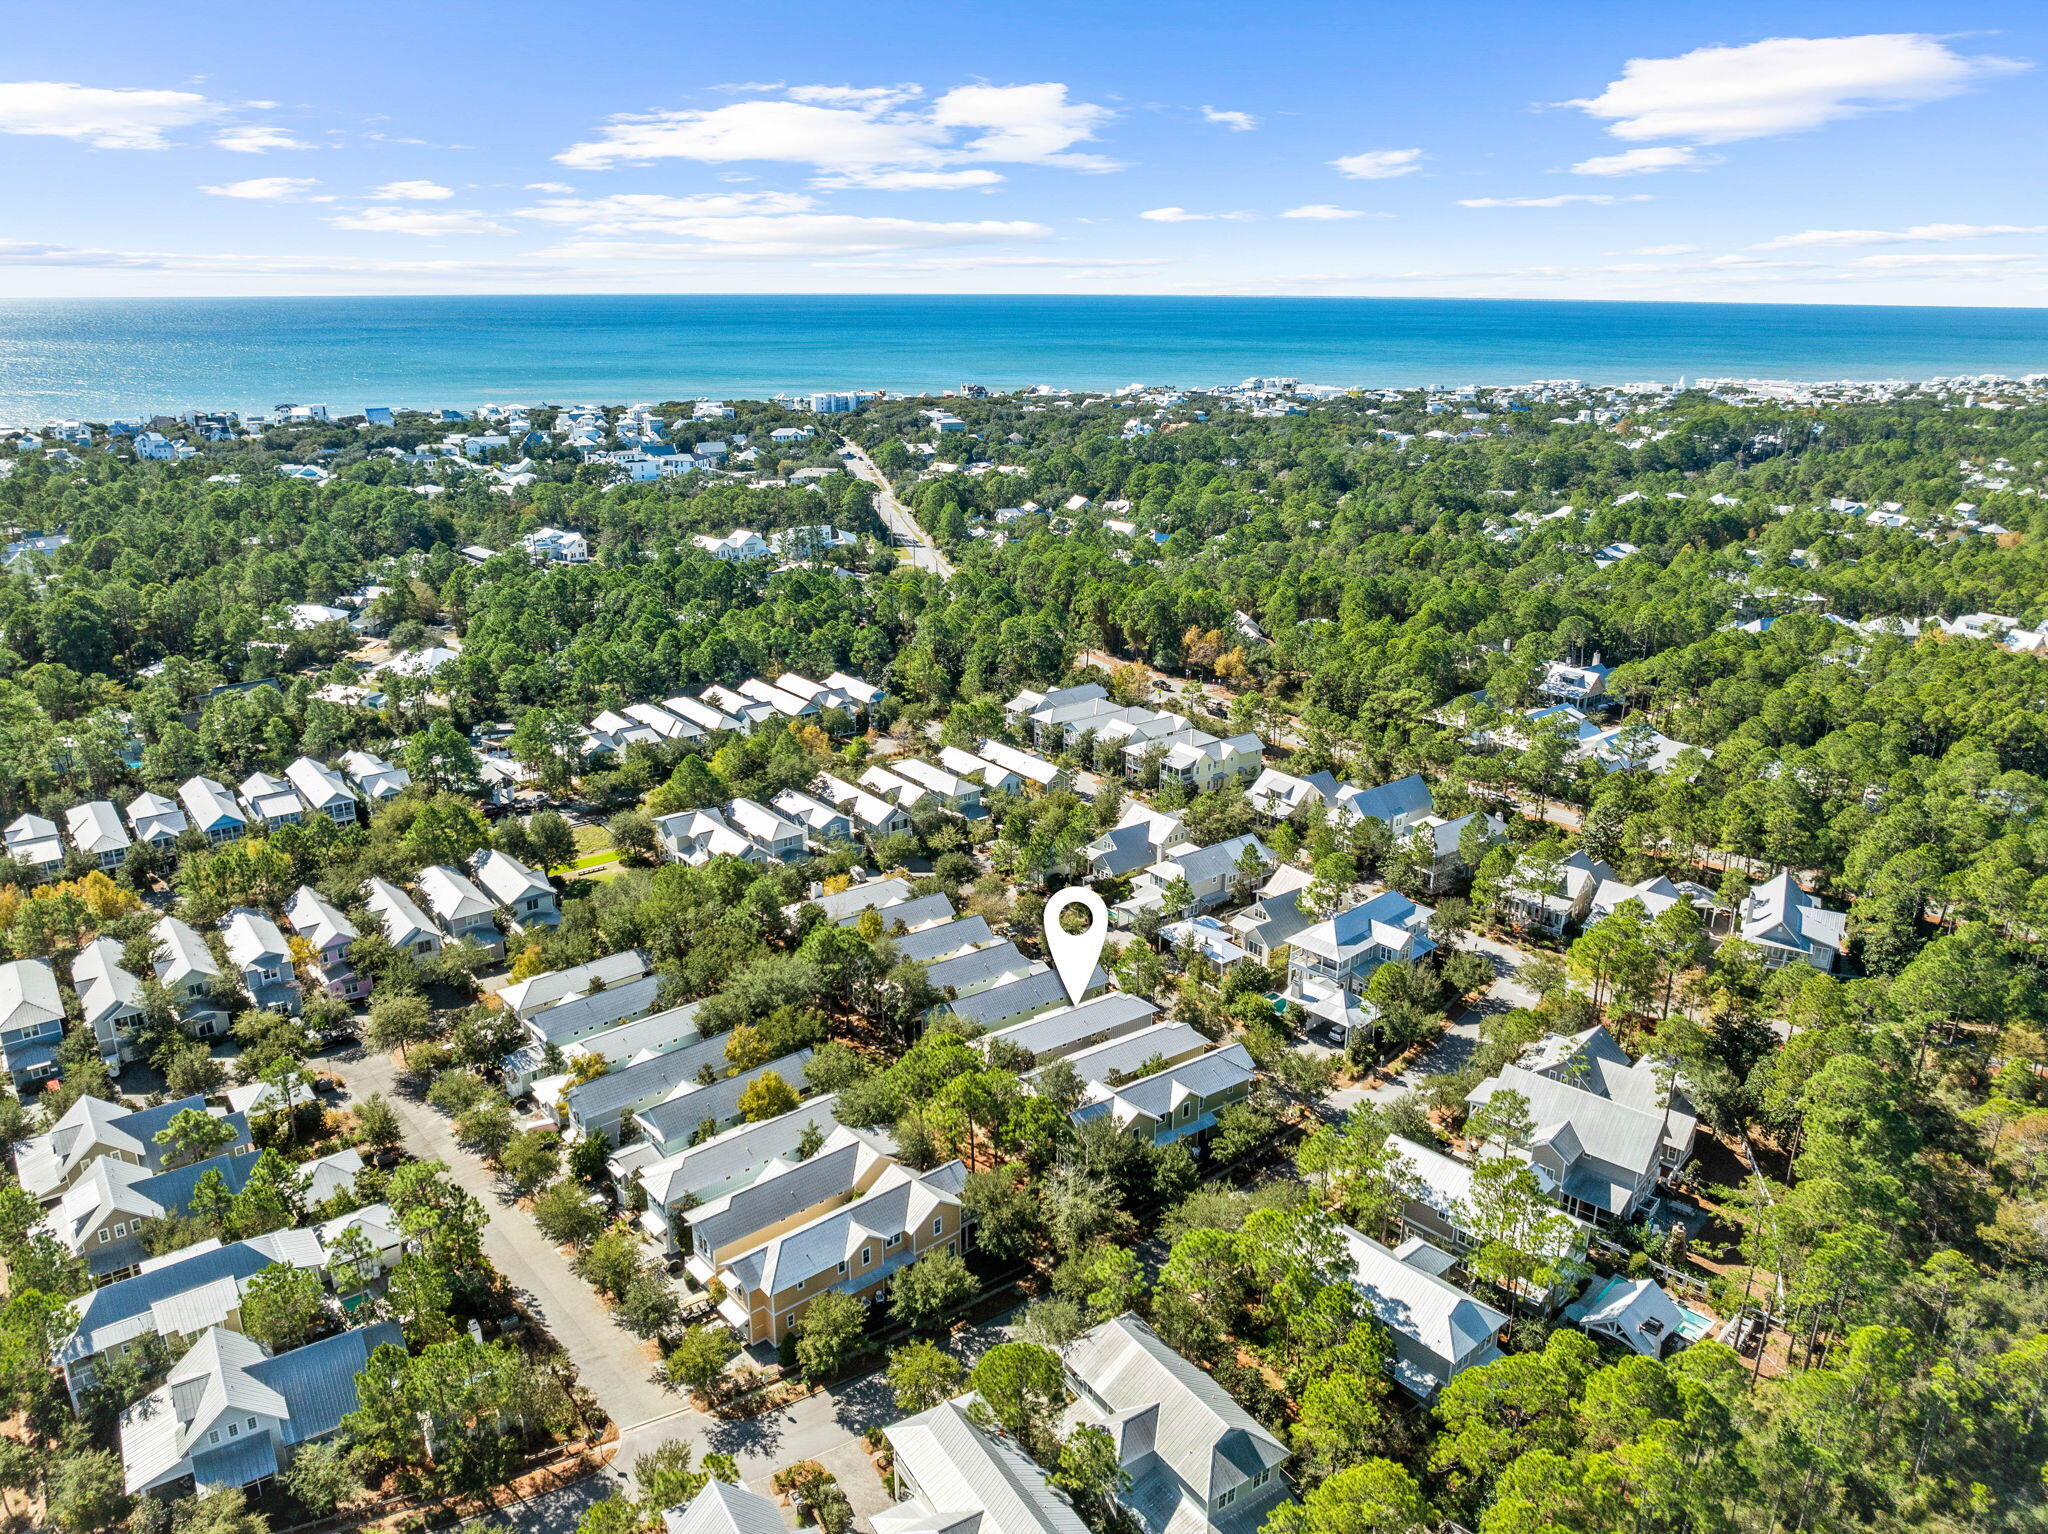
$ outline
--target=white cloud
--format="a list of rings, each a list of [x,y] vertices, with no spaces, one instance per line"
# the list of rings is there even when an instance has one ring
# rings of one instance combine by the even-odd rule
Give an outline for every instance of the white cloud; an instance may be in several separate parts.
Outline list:
[[[1071,153],[1071,146],[1090,138],[1112,115],[1107,108],[1068,100],[1064,84],[1040,83],[1006,87],[979,85],[955,88],[928,105],[909,106],[907,86],[865,92],[843,87],[799,87],[786,99],[745,101],[718,108],[614,117],[599,140],[576,144],[556,156],[558,162],[584,168],[608,168],[622,163],[678,157],[716,164],[761,160],[808,164],[825,171],[849,174],[882,170],[939,170],[973,160],[1059,165],[1079,170],[1107,170],[1115,165],[1095,155]]]
[[[639,260],[771,258],[822,255],[856,255],[950,246],[1008,243],[1049,238],[1054,232],[1045,225],[1026,221],[928,222],[893,218],[824,214],[796,214],[783,216],[679,219],[663,227],[703,243],[691,245],[649,241],[573,240],[545,254]]]
[[[872,271],[927,272],[1002,269],[1110,270],[1130,268],[1152,268],[1168,264],[1164,257],[1104,257],[1029,255],[968,254],[956,256],[921,257],[905,259],[869,259],[857,261],[821,261],[814,264],[822,268]]]
[[[679,158],[715,163],[761,160],[806,163],[828,168],[864,168],[878,165],[935,164],[942,158],[942,134],[930,123],[912,119],[882,117],[866,110],[826,107],[799,102],[758,100],[717,108],[614,118],[598,141],[575,144],[554,159],[579,168],[608,168],[621,162]]]
[[[311,150],[318,146],[297,139],[289,131],[266,125],[244,125],[224,129],[213,138],[216,147],[233,152],[259,154],[275,150]]]
[[[1696,245],[1679,243],[1672,243],[1639,247],[1621,253],[1625,254],[1647,256],[1670,256],[1694,253],[1700,248]]]
[[[387,201],[441,201],[453,198],[455,194],[452,189],[428,180],[402,180],[386,183],[367,194],[372,200]]]
[[[1234,110],[1221,110],[1206,105],[1201,108],[1202,116],[1208,122],[1224,126],[1238,132],[1255,130],[1260,120],[1251,113]]]
[[[566,196],[575,194],[576,189],[567,183],[555,182],[527,183],[523,189]]]
[[[2025,226],[2001,224],[1983,225],[1944,223],[1917,225],[1898,231],[1866,230],[1809,230],[1776,238],[1751,248],[1763,250],[1815,247],[1850,247],[1876,244],[1940,242],[2008,235],[2048,234],[2048,225]]]
[[[185,91],[95,88],[73,83],[26,81],[0,83],[0,133],[65,137],[92,147],[155,150],[171,146],[166,131],[218,119],[227,109],[201,95]]]
[[[374,207],[336,216],[330,222],[342,229],[432,237],[459,235],[505,235],[515,232],[509,227],[496,222],[481,212],[463,211],[434,212],[422,209]]]
[[[1896,269],[2007,263],[2039,260],[2036,254],[1922,253],[1887,253],[1858,257],[1852,265],[1865,268]]]
[[[1329,162],[1343,175],[1350,178],[1370,180],[1395,178],[1413,173],[1420,169],[1423,150],[1405,149],[1367,151],[1338,158]]]
[[[710,218],[790,214],[813,209],[817,200],[801,193],[767,192],[733,192],[674,197],[657,194],[621,194],[596,198],[546,200],[537,206],[518,210],[516,215],[544,222],[578,226],[593,233],[672,232],[682,223]]]
[[[1572,175],[1619,176],[1656,173],[1677,168],[1694,168],[1717,162],[1714,156],[1703,157],[1697,149],[1687,146],[1658,146],[1632,149],[1612,155],[1593,157],[1570,166]]]
[[[268,177],[251,179],[218,185],[204,185],[198,189],[209,195],[255,201],[276,201],[291,200],[307,189],[320,183],[313,178]]]
[[[1312,203],[1285,210],[1278,216],[1289,219],[1320,221],[1339,221],[1371,216],[1387,216],[1383,215],[1369,215],[1363,210],[1350,209],[1323,203]]]
[[[1115,114],[1099,105],[1069,101],[1065,84],[1044,82],[1010,87],[978,85],[955,88],[933,102],[932,121],[942,127],[981,128],[987,131],[962,147],[968,157],[1008,162],[1058,164],[1089,171],[1114,169],[1116,164],[1097,156],[1066,153],[1073,144],[1088,140]]]
[[[922,88],[914,83],[895,86],[862,87],[813,85],[786,87],[786,93],[791,99],[821,105],[875,108],[886,108],[922,96]],[[784,87],[770,85],[744,88],[754,90],[776,90]]]
[[[1565,102],[1607,122],[1609,133],[1626,140],[1679,138],[1701,143],[1721,143],[1814,128],[1839,119],[1877,110],[1896,110],[1958,94],[1984,78],[2028,67],[2012,60],[1958,54],[1939,38],[1923,34],[1898,33],[1828,38],[1779,37],[1737,47],[1704,47],[1673,58],[1628,60],[1621,75],[1596,97]]]
[[[1605,205],[1653,200],[1650,194],[1557,194],[1543,197],[1487,197],[1459,200],[1458,206],[1474,208],[1523,207],[1538,208],[1551,208],[1577,204]]]
[[[1160,223],[1177,223],[1203,221],[1249,221],[1257,216],[1249,211],[1208,213],[1194,212],[1178,206],[1168,206],[1143,211],[1138,214],[1139,219]]]
[[[927,170],[847,171],[815,179],[809,184],[821,190],[954,190],[986,187],[1001,183],[1005,178],[1001,173],[984,168],[955,170]]]

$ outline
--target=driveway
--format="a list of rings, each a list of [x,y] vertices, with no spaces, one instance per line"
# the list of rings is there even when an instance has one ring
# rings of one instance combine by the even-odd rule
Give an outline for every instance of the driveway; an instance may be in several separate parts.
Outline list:
[[[1324,1097],[1325,1107],[1339,1118],[1362,1100],[1383,1105],[1419,1088],[1427,1077],[1462,1070],[1479,1048],[1481,1023],[1485,1017],[1517,1008],[1533,1007],[1539,998],[1517,978],[1520,966],[1530,957],[1520,950],[1486,937],[1468,934],[1458,938],[1457,947],[1483,954],[1493,964],[1496,977],[1490,987],[1396,1077],[1372,1088],[1345,1087],[1331,1092]]]

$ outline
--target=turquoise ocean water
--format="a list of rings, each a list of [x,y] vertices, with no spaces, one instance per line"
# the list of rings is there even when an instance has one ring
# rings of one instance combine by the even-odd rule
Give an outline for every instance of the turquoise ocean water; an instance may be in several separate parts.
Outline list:
[[[283,402],[324,402],[350,412],[371,404],[436,407],[498,402],[625,402],[847,388],[935,391],[970,381],[1003,388],[1039,383],[1095,388],[1135,382],[1196,386],[1272,374],[1337,385],[1507,383],[1554,377],[1613,383],[1704,376],[1859,379],[2048,371],[2048,309],[1596,303],[1424,299],[795,296],[568,296],[0,301],[0,424],[127,415],[196,406],[262,411]]]

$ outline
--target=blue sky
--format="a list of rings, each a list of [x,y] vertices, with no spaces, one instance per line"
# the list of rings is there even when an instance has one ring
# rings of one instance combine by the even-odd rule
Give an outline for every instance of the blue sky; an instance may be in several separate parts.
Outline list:
[[[1475,3],[1449,9],[1362,3],[975,6],[908,0],[764,6],[353,1],[337,8],[220,3],[188,15],[109,0],[86,27],[75,9],[11,5],[0,75],[0,296],[516,292],[1047,292],[1382,295],[2022,305],[2048,302],[2048,203],[2042,175],[2048,8],[2038,4],[1569,5]]]

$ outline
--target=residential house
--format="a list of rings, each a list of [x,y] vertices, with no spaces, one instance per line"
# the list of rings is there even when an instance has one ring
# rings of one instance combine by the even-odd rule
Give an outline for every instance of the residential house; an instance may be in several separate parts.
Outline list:
[[[749,1344],[779,1344],[818,1295],[831,1290],[871,1303],[880,1300],[893,1273],[930,1251],[959,1251],[962,1239],[960,1193],[967,1177],[962,1163],[953,1160],[922,1174],[902,1165],[890,1165],[864,1195],[778,1235],[729,1261],[719,1272],[727,1291],[717,1310]]]
[[[641,1136],[665,1156],[700,1138],[706,1138],[740,1118],[739,1099],[754,1082],[772,1074],[803,1095],[804,1069],[812,1055],[808,1047],[744,1071],[702,1082],[695,1073],[681,1080],[658,1101],[636,1108],[631,1117]]]
[[[400,951],[423,957],[440,952],[443,936],[432,920],[402,889],[382,879],[373,877],[366,881],[365,907],[378,921],[387,940]]]
[[[1456,1263],[1456,1257],[1414,1236],[1391,1249],[1345,1225],[1337,1230],[1352,1269],[1351,1281],[1393,1344],[1392,1376],[1397,1384],[1422,1403],[1429,1404],[1443,1386],[1463,1370],[1493,1362],[1502,1356],[1496,1341],[1510,1317],[1471,1296],[1444,1276]]]
[[[526,1021],[529,1032],[544,1050],[548,1044],[564,1046],[593,1037],[621,1024],[651,1016],[658,1005],[662,984],[660,976],[646,974],[582,994],[541,1010]]]
[[[1156,752],[1160,784],[1178,784],[1195,791],[1208,791],[1233,778],[1253,777],[1261,770],[1264,746],[1258,735],[1248,732],[1222,740],[1202,730],[1190,728],[1150,740],[1133,740],[1122,748],[1126,775],[1137,776]]]
[[[1111,1087],[1147,1076],[1205,1053],[1213,1042],[1189,1023],[1155,1022],[1129,1034],[1074,1051],[1065,1058],[1085,1087],[1102,1086]],[[1035,1082],[1039,1072],[1034,1071],[1030,1079]]]
[[[475,942],[496,957],[504,956],[503,938],[495,922],[496,904],[464,874],[446,865],[431,865],[421,871],[416,880],[422,898],[448,942]]]
[[[952,746],[944,746],[939,753],[939,765],[962,777],[979,782],[985,790],[1013,793],[1021,792],[1026,784],[1024,778],[1014,771],[977,755]]]
[[[1587,924],[1598,922],[1629,900],[1638,901],[1647,916],[1653,919],[1669,908],[1682,902],[1691,902],[1702,914],[1703,924],[1710,922],[1720,913],[1715,892],[1702,885],[1688,881],[1673,881],[1662,875],[1654,875],[1635,885],[1624,884],[1619,879],[1603,879],[1596,888],[1585,916]]]
[[[1587,920],[1595,895],[1603,884],[1615,882],[1613,869],[1588,857],[1583,851],[1575,851],[1552,871],[1548,868],[1532,869],[1518,864],[1514,880],[1503,893],[1504,913],[1511,924],[1526,931],[1539,931],[1556,937],[1571,924]]]
[[[982,812],[982,787],[980,783],[960,776],[942,767],[914,759],[899,759],[893,763],[893,771],[899,776],[924,789],[955,813],[972,816]]]
[[[732,800],[725,808],[725,818],[733,830],[745,838],[758,855],[753,861],[786,861],[803,857],[806,844],[804,827],[748,797]]]
[[[1294,865],[1282,864],[1274,869],[1253,901],[1228,922],[1246,953],[1267,964],[1300,932],[1313,924],[1313,917],[1300,906],[1301,896],[1311,882],[1311,875]]]
[[[1138,875],[1130,897],[1115,908],[1125,921],[1145,910],[1158,910],[1175,918],[1224,904],[1236,893],[1255,888],[1277,861],[1269,849],[1255,834],[1247,833],[1207,847],[1193,848],[1184,844]],[[1184,883],[1189,900],[1182,905],[1178,886]]]
[[[1467,1253],[1480,1243],[1471,1230],[1473,1218],[1472,1166],[1427,1145],[1390,1134],[1386,1146],[1395,1155],[1402,1194],[1400,1228],[1403,1238],[1416,1235],[1433,1247],[1455,1254]],[[1547,1294],[1530,1296],[1547,1312],[1555,1309],[1575,1286],[1582,1271],[1592,1229],[1585,1223],[1570,1217],[1550,1236],[1548,1245],[1535,1253],[1558,1274]]]
[[[1741,937],[1758,950],[1766,967],[1777,968],[1796,961],[1827,972],[1835,969],[1845,944],[1845,914],[1829,909],[1801,888],[1788,870],[1755,887],[1739,906],[1735,926]]]
[[[696,726],[708,735],[721,732],[748,733],[751,726],[749,721],[731,715],[701,699],[677,696],[662,700],[661,706],[676,717]]]
[[[343,771],[364,799],[373,804],[380,803],[396,796],[410,786],[411,781],[408,771],[368,751],[355,750],[347,753],[341,759]]]
[[[607,1070],[622,1070],[695,1044],[700,1036],[696,1022],[698,1002],[625,1019],[557,1044],[562,1068],[546,1075],[549,1043],[530,1040],[501,1061],[506,1092],[516,1097],[530,1089],[536,1103],[556,1103],[573,1083],[580,1063],[602,1060]]]
[[[313,962],[326,995],[353,1002],[369,995],[372,987],[369,978],[356,972],[348,950],[360,933],[347,916],[310,886],[300,886],[286,903],[285,918],[293,931],[313,948]]]
[[[1074,1398],[1065,1418],[1069,1429],[1085,1425],[1103,1428],[1112,1436],[1119,1464],[1131,1483],[1118,1497],[1147,1534],[1256,1534],[1275,1505],[1292,1495],[1284,1468],[1291,1454],[1283,1442],[1248,1413],[1220,1383],[1167,1344],[1144,1322],[1128,1313],[1086,1332],[1063,1350],[1064,1370]]]
[[[851,830],[867,838],[890,836],[909,830],[909,811],[893,801],[873,795],[849,782],[825,772],[811,785],[819,795],[837,805]]]
[[[131,844],[130,838],[115,807],[108,801],[93,801],[72,807],[66,814],[67,832],[74,847],[93,861],[101,871],[111,872],[120,867]]]
[[[622,1183],[637,1182],[647,1197],[640,1224],[671,1255],[679,1254],[689,1245],[692,1216],[803,1160],[803,1149],[814,1140],[820,1147],[837,1124],[831,1112],[837,1098],[825,1095],[771,1119],[739,1124],[660,1159],[639,1159]],[[619,1158],[646,1148],[634,1144],[621,1151]]]
[[[1613,669],[1600,663],[1597,652],[1592,662],[1585,665],[1577,665],[1562,661],[1549,661],[1537,683],[1537,693],[1552,701],[1590,708],[1599,706],[1603,699],[1606,679]]]
[[[779,714],[791,719],[815,716],[823,711],[823,705],[815,699],[794,695],[760,678],[749,678],[739,685],[738,692],[744,697],[770,706]]]
[[[1137,873],[1167,857],[1170,849],[1193,846],[1184,839],[1181,817],[1176,812],[1156,810],[1136,799],[1127,800],[1116,825],[1083,847],[1082,854],[1087,861],[1090,879],[1114,878]]]
[[[358,1330],[348,1330],[272,1357],[239,1332],[218,1326],[204,1333],[173,1367],[165,1384],[121,1414],[120,1437],[126,1491],[130,1496],[191,1481],[198,1492],[253,1485],[279,1476],[299,1446],[331,1436],[358,1403],[357,1378],[378,1346],[405,1347],[398,1325],[386,1321]]]
[[[156,978],[168,989],[183,1016],[201,1038],[226,1031],[230,1008],[222,1002],[220,992],[224,989],[222,972],[207,943],[191,926],[177,917],[163,916],[152,930],[158,952],[154,966]]]
[[[608,955],[566,969],[550,971],[505,985],[497,992],[500,1003],[530,1028],[537,1042],[549,1037],[535,1025],[543,1012],[588,994],[642,978],[651,972],[647,956],[638,948]]]
[[[1242,1043],[1233,1043],[1127,1082],[1092,1084],[1072,1116],[1078,1124],[1104,1116],[1124,1132],[1150,1139],[1155,1146],[1181,1142],[1199,1156],[1215,1126],[1218,1111],[1245,1098],[1256,1073],[1250,1054]]]
[[[943,1402],[882,1429],[892,1454],[894,1505],[873,1515],[875,1534],[1042,1534],[1087,1534],[1088,1527],[1065,1496],[1007,1433],[977,1421],[971,1397]]]
[[[660,741],[673,741],[696,742],[704,739],[707,733],[701,726],[674,713],[662,706],[646,702],[626,705],[623,713],[627,719],[645,727]]]
[[[933,1007],[926,1016],[929,1022],[951,1015],[970,1030],[995,1031],[1069,1004],[1070,999],[1057,973],[1048,965],[1033,963],[1025,973]],[[1107,989],[1108,978],[1099,967],[1091,978],[1083,999],[1091,998]]]
[[[1641,1357],[1660,1358],[1668,1351],[1706,1335],[1705,1318],[1683,1311],[1655,1279],[1615,1276],[1606,1278],[1595,1277],[1588,1282],[1586,1296],[1565,1309],[1565,1317],[1590,1334],[1619,1342]]]
[[[306,810],[294,785],[288,779],[255,771],[240,784],[240,798],[249,815],[250,823],[268,826],[298,824]]]
[[[205,1243],[147,1262],[138,1274],[89,1291],[75,1302],[76,1326],[55,1352],[74,1406],[96,1375],[98,1360],[111,1353],[124,1352],[152,1333],[173,1344],[195,1339],[211,1327],[224,1325],[239,1331],[241,1294],[247,1281],[274,1264],[304,1269],[322,1269],[327,1257],[318,1234],[311,1230],[282,1230],[224,1246]]]
[[[835,1125],[809,1158],[779,1161],[742,1187],[676,1214],[669,1232],[684,1248],[686,1270],[697,1284],[708,1286],[727,1263],[781,1234],[866,1194],[895,1162],[886,1136]]]
[[[726,535],[696,535],[691,540],[692,545],[723,562],[744,562],[772,557],[774,552],[769,543],[756,532],[740,527]]]
[[[33,882],[41,882],[57,876],[62,870],[64,853],[56,824],[47,818],[33,813],[24,813],[6,826],[3,833],[5,852],[8,859],[24,868]]]
[[[711,684],[702,689],[701,697],[703,701],[742,723],[744,731],[748,733],[766,723],[783,721],[785,715],[776,705],[717,684]]]
[[[64,1035],[65,1011],[55,976],[48,961],[41,959],[19,959],[0,964],[0,1059],[15,1090],[25,1095],[28,1089],[59,1074],[55,1048]]]
[[[1698,1123],[1682,1085],[1667,1064],[1648,1059],[1632,1063],[1601,1026],[1579,1034],[1545,1039],[1469,1093],[1466,1101],[1476,1108],[1501,1091],[1514,1091],[1525,1099],[1532,1129],[1526,1143],[1514,1149],[1527,1160],[1544,1192],[1577,1218],[1598,1223],[1628,1223],[1647,1206],[1659,1182],[1669,1178],[1691,1157]]]
[[[1073,785],[1072,773],[1039,755],[991,738],[982,740],[975,748],[976,755],[1002,771],[1018,778],[1027,790],[1042,793],[1060,791]]]
[[[548,877],[500,850],[488,849],[473,855],[469,866],[476,885],[480,886],[504,915],[509,930],[518,933],[560,925],[559,897]]]
[[[1274,820],[1285,820],[1309,803],[1334,804],[1340,786],[1332,773],[1323,770],[1304,777],[1290,774],[1273,767],[1265,767],[1247,790],[1247,799],[1255,811]]]
[[[246,1148],[249,1144],[245,1120],[207,1108],[203,1098],[195,1095],[151,1107],[132,1109],[99,1098],[82,1097],[45,1133],[24,1139],[15,1145],[15,1169],[23,1190],[45,1205],[57,1202],[96,1161],[107,1157],[150,1172],[162,1170],[169,1150],[154,1138],[180,1112],[193,1110],[224,1118],[238,1137],[234,1143]]]
[[[107,1156],[94,1161],[59,1199],[44,1224],[65,1250],[84,1260],[96,1283],[136,1270],[148,1255],[143,1239],[146,1222],[185,1212],[202,1177],[215,1173],[230,1196],[241,1193],[259,1158],[245,1145],[238,1150],[166,1170],[154,1170]],[[349,1152],[359,1166],[361,1157]]]
[[[1425,894],[1435,895],[1451,888],[1470,872],[1476,861],[1467,857],[1465,844],[1468,833],[1476,825],[1476,835],[1488,845],[1505,837],[1505,824],[1498,816],[1476,812],[1448,820],[1431,814],[1418,822],[1406,839],[1412,846],[1419,837],[1430,861],[1421,870],[1421,883]]]
[[[193,776],[179,787],[179,796],[190,825],[215,845],[241,837],[248,828],[248,819],[234,799],[219,781],[203,776]]]
[[[1349,784],[1340,787],[1332,805],[1332,819],[1340,824],[1350,820],[1370,818],[1382,821],[1396,838],[1406,837],[1422,820],[1434,814],[1433,802],[1427,782],[1420,775],[1411,775],[1371,789],[1361,789]]]
[[[134,799],[125,810],[135,841],[159,847],[168,847],[187,829],[189,823],[184,813],[174,801],[161,795],[145,792]]]
[[[663,1534],[787,1534],[776,1504],[758,1492],[712,1478],[707,1481],[687,1505],[663,1511]]]
[[[1383,890],[1331,917],[1296,932],[1288,942],[1289,980],[1294,986],[1312,978],[1324,979],[1355,995],[1363,995],[1371,974],[1387,961],[1413,962],[1436,948],[1426,928],[1433,911],[1392,890]]]
[[[585,563],[591,558],[587,537],[583,533],[551,527],[543,527],[521,537],[519,541],[532,561],[537,564],[556,563]]]
[[[822,845],[851,841],[855,824],[847,811],[799,790],[786,789],[776,795],[769,803],[775,812],[803,828],[808,839]]]
[[[220,925],[229,961],[238,968],[240,981],[258,1008],[296,1015],[300,1008],[301,993],[289,944],[276,922],[264,913],[244,906],[232,909]]]
[[[124,944],[102,934],[84,945],[72,963],[72,980],[85,1026],[92,1030],[110,1070],[118,1072],[124,1062],[135,1058],[131,1027],[143,1015],[140,980],[122,965]]]
[[[1147,1031],[1158,1017],[1158,1007],[1143,998],[1119,992],[1110,992],[1079,1004],[1061,1007],[977,1038],[974,1042],[985,1054],[999,1044],[1026,1051],[1039,1065]]]
[[[299,796],[306,811],[312,814],[324,814],[338,825],[354,825],[359,817],[359,802],[341,774],[310,757],[301,755],[286,767],[285,776]]]

